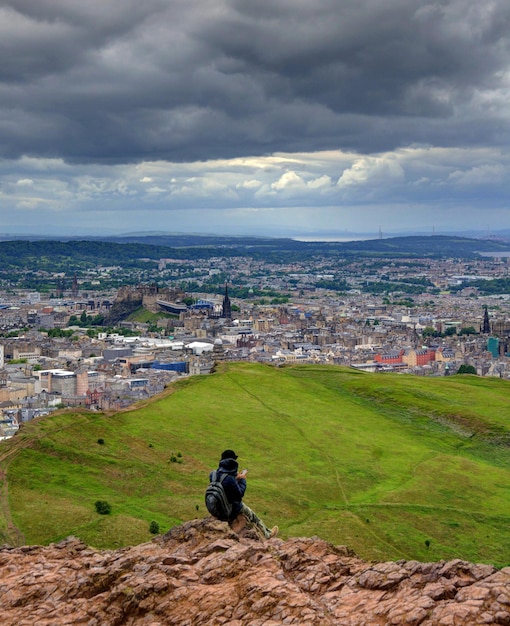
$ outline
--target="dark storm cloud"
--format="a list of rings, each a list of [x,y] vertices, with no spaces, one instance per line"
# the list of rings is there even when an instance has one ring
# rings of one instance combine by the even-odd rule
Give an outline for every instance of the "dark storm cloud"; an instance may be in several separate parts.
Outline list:
[[[507,0],[449,0],[425,2],[421,0],[316,0],[198,1],[140,0],[7,0],[0,9],[0,156],[15,158],[23,155],[64,158],[69,161],[132,162],[154,159],[191,160],[337,148],[371,152],[417,143],[452,146],[505,144],[508,140],[506,96],[509,58],[510,4]]]

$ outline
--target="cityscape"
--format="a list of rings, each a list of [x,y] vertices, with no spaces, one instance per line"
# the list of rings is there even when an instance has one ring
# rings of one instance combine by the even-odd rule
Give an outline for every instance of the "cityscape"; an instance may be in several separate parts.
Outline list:
[[[117,266],[92,268],[69,280],[63,273],[42,272],[45,282],[53,281],[55,290],[37,291],[20,287],[15,279],[0,292],[0,398],[2,414],[0,437],[12,437],[23,423],[61,408],[74,407],[104,411],[122,409],[162,392],[167,385],[183,376],[211,374],[220,361],[255,361],[277,367],[300,363],[344,366],[375,373],[397,372],[422,376],[446,376],[464,373],[509,379],[510,296],[506,293],[481,293],[480,279],[496,284],[508,276],[508,256],[503,252],[468,258],[401,257],[379,259],[356,257],[338,260],[316,255],[313,260],[279,262],[247,256],[233,257],[219,251],[215,257],[190,261],[161,257],[142,285],[138,270]],[[105,287],[113,281],[122,286]]]

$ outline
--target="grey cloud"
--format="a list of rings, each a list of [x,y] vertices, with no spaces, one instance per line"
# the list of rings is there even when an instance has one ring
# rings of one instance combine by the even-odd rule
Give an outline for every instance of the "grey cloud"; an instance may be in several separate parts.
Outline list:
[[[375,152],[416,143],[453,146],[503,144],[509,140],[500,130],[506,125],[505,110],[491,105],[498,92],[509,63],[510,6],[506,0],[445,0],[441,2],[417,0],[318,0],[312,3],[301,0],[228,0],[184,2],[180,0],[45,0],[7,0],[0,11],[0,156],[14,158],[25,155],[62,158],[77,162],[134,162],[159,158],[179,161],[266,154],[278,151],[310,151],[339,148]],[[476,95],[485,92],[487,107],[476,106]]]
[[[0,79],[4,82],[20,83],[52,75],[60,75],[80,63],[85,63],[87,55],[106,46],[111,42],[124,37],[132,36],[139,24],[155,10],[157,4],[151,0],[141,3],[130,0],[119,2],[91,0],[87,2],[78,2],[74,0],[47,0],[40,2],[33,0],[7,0],[0,9],[0,51],[2,62],[0,69]]]

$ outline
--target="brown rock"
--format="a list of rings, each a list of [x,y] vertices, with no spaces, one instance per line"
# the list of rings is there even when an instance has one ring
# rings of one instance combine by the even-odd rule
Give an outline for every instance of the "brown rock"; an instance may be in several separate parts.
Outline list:
[[[0,552],[0,625],[5,626],[119,626],[278,626],[286,624],[304,626],[372,626],[385,625],[444,626],[494,624],[510,625],[510,567],[499,571],[491,566],[473,564],[458,560],[435,563],[404,561],[367,564],[345,547],[336,547],[315,537],[263,541],[241,528],[238,535],[227,524],[209,518],[186,523],[146,544],[115,551],[91,549],[74,537],[49,546],[1,547]]]

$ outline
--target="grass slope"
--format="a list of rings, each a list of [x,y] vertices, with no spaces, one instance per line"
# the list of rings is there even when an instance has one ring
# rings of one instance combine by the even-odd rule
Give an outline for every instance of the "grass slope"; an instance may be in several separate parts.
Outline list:
[[[202,500],[209,470],[215,467],[221,450],[230,447],[238,451],[240,464],[249,468],[246,501],[271,525],[279,523],[282,536],[317,535],[336,544],[347,544],[364,558],[380,560],[406,558],[429,561],[456,557],[506,566],[510,561],[510,458],[508,420],[509,382],[466,376],[435,379],[398,375],[366,374],[335,367],[303,365],[278,369],[256,364],[227,364],[212,376],[188,378],[177,383],[169,392],[140,408],[110,415],[68,412],[27,424],[18,436],[2,445],[1,461],[8,477],[8,495],[13,523],[21,530],[26,543],[48,543],[72,534],[97,547],[114,547],[148,540],[150,520],[156,520],[163,532],[178,522],[207,514]],[[112,506],[112,515],[102,516],[95,513],[94,501],[107,500]],[[7,519],[0,526],[6,541],[14,539]]]
[[[153,312],[143,307],[138,307],[135,311],[130,314],[126,319],[129,321],[144,323],[152,323],[156,324],[160,319],[174,319],[179,316],[169,314],[162,312]]]

